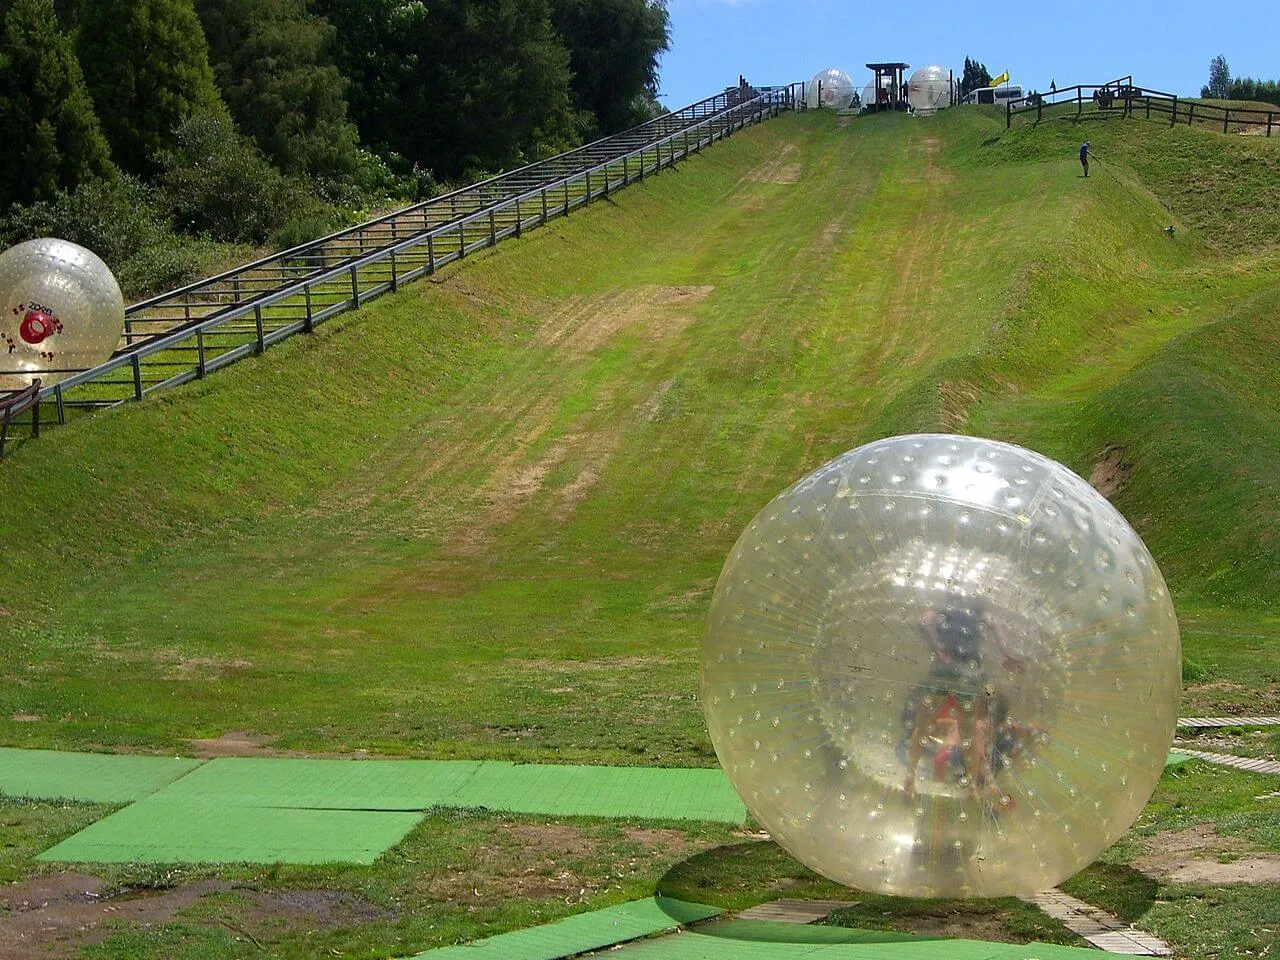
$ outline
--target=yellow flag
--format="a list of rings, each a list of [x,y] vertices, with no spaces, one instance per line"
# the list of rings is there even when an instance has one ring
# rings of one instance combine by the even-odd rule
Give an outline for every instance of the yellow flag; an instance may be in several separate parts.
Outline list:
[[[992,87],[996,87],[1003,83],[1008,83],[1010,79],[1009,73],[1006,71],[991,80],[990,85]]]

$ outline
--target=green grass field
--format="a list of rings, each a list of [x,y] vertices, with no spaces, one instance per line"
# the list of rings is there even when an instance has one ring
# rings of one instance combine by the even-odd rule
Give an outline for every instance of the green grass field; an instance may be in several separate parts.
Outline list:
[[[747,131],[664,175],[185,389],[53,430],[0,464],[0,745],[189,754],[192,741],[243,730],[284,751],[667,765],[714,764],[697,697],[696,650],[715,578],[738,532],[773,494],[825,460],[872,438],[919,429],[977,433],[1032,446],[1100,483],[1150,546],[1173,588],[1184,633],[1187,713],[1280,712],[1280,531],[1274,508],[1280,496],[1280,142],[1116,119],[1005,127],[995,112],[973,107],[924,121],[881,115],[839,125],[828,114],[789,115]],[[560,839],[587,832],[591,854],[572,857],[571,883],[524,893],[504,882],[520,857],[507,818],[440,812],[374,868],[116,871],[107,878],[122,887],[215,884],[156,930],[124,924],[87,956],[248,956],[268,940],[276,955],[392,956],[654,891],[738,907],[795,890],[841,895],[765,844],[678,823],[637,841],[634,826],[593,822],[522,825]],[[1213,771],[1213,785],[1200,765],[1163,780],[1148,821],[1075,883],[1102,904],[1110,877],[1162,833],[1214,822],[1238,852],[1280,850],[1275,829],[1244,825],[1266,778]],[[1123,902],[1189,957],[1255,957],[1267,934],[1230,933],[1276,926],[1280,886],[1214,889],[1163,883]],[[6,880],[42,872],[32,855],[102,813],[101,809],[9,801],[0,810],[16,838],[0,861]],[[343,891],[371,907],[315,934],[252,925],[252,896],[298,887]],[[1081,179],[1074,147],[1088,135],[1102,162]],[[463,863],[459,882],[443,897],[438,878]],[[1189,896],[1202,906],[1194,925],[1176,905]]]

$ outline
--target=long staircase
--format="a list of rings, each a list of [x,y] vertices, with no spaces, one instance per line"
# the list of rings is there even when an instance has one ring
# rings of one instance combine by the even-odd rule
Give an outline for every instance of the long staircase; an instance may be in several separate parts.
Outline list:
[[[128,307],[121,345],[108,361],[84,371],[51,371],[65,377],[39,391],[41,404],[52,404],[56,416],[44,418],[62,424],[75,412],[112,406],[197,379],[318,324],[509,237],[515,237],[667,168],[738,130],[796,107],[795,85],[786,87],[732,88],[628,130],[437,197]]]

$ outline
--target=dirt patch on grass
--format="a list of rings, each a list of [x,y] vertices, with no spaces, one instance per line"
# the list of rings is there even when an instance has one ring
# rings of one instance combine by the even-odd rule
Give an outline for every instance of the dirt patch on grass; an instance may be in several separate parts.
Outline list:
[[[586,354],[602,347],[622,331],[634,328],[648,339],[665,339],[676,335],[692,323],[693,317],[688,308],[706,300],[714,289],[713,285],[642,285],[590,300],[576,302],[556,317],[537,335],[536,342],[542,346],[551,346],[570,353]]]
[[[837,925],[858,927],[869,925],[922,936],[945,938],[955,938],[1004,943],[1030,943],[1033,937],[1012,931],[1009,926],[1011,918],[1006,912],[997,909],[970,907],[958,907],[948,902],[934,906],[918,906],[907,911],[880,914],[877,908],[867,905],[837,915]],[[878,919],[882,923],[868,924],[862,917]]]
[[[568,519],[587,496],[600,482],[609,463],[622,442],[622,432],[618,429],[594,430],[584,435],[584,442],[578,445],[574,455],[583,463],[576,476],[560,490],[554,513],[556,521],[562,523]]]
[[[1215,885],[1246,883],[1280,883],[1280,855],[1260,855],[1223,862],[1214,860],[1192,859],[1170,870],[1157,874],[1175,883]]]
[[[799,150],[794,143],[787,143],[782,145],[763,162],[745,175],[744,180],[750,182],[784,184],[798,183],[803,173]]]
[[[543,673],[564,675],[568,674],[612,672],[622,670],[636,670],[650,668],[656,666],[668,666],[680,662],[673,658],[665,657],[614,657],[588,660],[513,659],[505,662],[512,671],[524,674]]]
[[[575,827],[564,825],[522,825],[500,823],[501,835],[492,842],[479,845],[465,868],[448,868],[430,881],[429,889],[433,898],[472,903],[493,903],[516,896],[532,899],[578,897],[589,891],[590,883],[579,875],[578,864],[594,855],[598,848],[597,842]]]
[[[687,610],[696,606],[709,596],[715,585],[715,580],[708,578],[697,582],[693,587],[684,591],[647,604],[645,609],[650,611],[663,610]]]
[[[527,506],[540,491],[548,475],[564,460],[571,450],[582,438],[580,434],[567,434],[553,442],[534,462],[519,464],[510,459],[498,465],[480,495],[485,504],[476,512],[475,519],[454,529],[445,542],[445,554],[455,556],[474,556],[482,552],[492,540],[496,529],[514,519],[521,510]]]
[[[638,408],[644,420],[651,423],[658,420],[662,412],[665,399],[675,383],[675,378],[661,382],[655,390]]]
[[[359,760],[382,756],[362,749],[346,752],[324,751],[309,751],[278,749],[272,746],[277,738],[273,735],[256,734],[245,731],[230,731],[216,738],[185,740],[191,747],[193,756],[197,759],[213,759],[225,757],[267,757],[313,759],[350,759]]]
[[[216,738],[202,739],[191,739],[187,741],[192,747],[194,756],[198,759],[212,759],[224,757],[275,756],[281,755],[270,746],[275,740],[276,736],[256,734],[245,731],[230,731]]]
[[[1262,854],[1250,851],[1243,841],[1220,835],[1210,822],[1185,829],[1158,833],[1146,839],[1147,854],[1133,859],[1133,867],[1152,877],[1175,883],[1203,883],[1212,885],[1230,883],[1280,883],[1280,854]]]
[[[0,888],[0,955],[9,960],[47,960],[51,957],[78,957],[84,947],[99,943],[123,928],[146,931],[158,928],[213,894],[220,898],[213,915],[196,919],[186,920],[265,937],[301,928],[334,928],[379,919],[385,913],[354,895],[324,890],[288,890],[265,892],[237,889],[222,881],[205,880],[162,891],[112,891],[102,878],[66,872],[54,876],[33,878]]]
[[[254,665],[250,662],[239,658],[225,659],[210,657],[187,657],[178,650],[162,649],[155,652],[155,659],[160,667],[162,679],[174,681],[217,680],[234,671],[250,669]]]
[[[1176,857],[1196,853],[1229,851],[1238,848],[1240,842],[1218,834],[1213,824],[1201,824],[1179,831],[1163,831],[1145,839],[1144,844],[1151,855]]]
[[[1105,497],[1111,499],[1124,489],[1133,473],[1135,465],[1125,459],[1125,447],[1113,444],[1106,446],[1091,470],[1088,482]]]
[[[1002,919],[998,915],[988,914],[956,913],[896,918],[892,926],[898,931],[920,935],[1008,943],[1029,943],[1028,937],[1019,937],[1011,933]]]
[[[1279,759],[1274,744],[1280,746],[1275,728],[1267,728],[1244,730],[1233,733],[1224,732],[1220,729],[1211,728],[1191,733],[1183,730],[1175,742],[1175,746],[1260,759],[1274,760]]]
[[[979,398],[979,388],[974,384],[965,380],[953,380],[938,383],[939,405],[939,425],[947,432],[960,432],[967,422],[970,408]]]
[[[1247,846],[1240,840],[1219,835],[1212,824],[1200,824],[1181,831],[1164,831],[1144,840],[1148,853],[1133,860],[1132,867],[1152,877],[1178,883],[1215,885],[1239,883],[1280,883],[1280,854],[1247,852]]]
[[[1280,710],[1280,687],[1250,686],[1223,680],[1216,680],[1187,686],[1184,691],[1183,711],[1193,711],[1195,715],[1209,715],[1236,716],[1254,714],[1269,715]]]
[[[281,925],[294,929],[305,926],[309,929],[343,927],[380,920],[392,915],[358,896],[346,892],[306,889],[287,889],[278,891],[236,891],[237,897],[242,898],[245,905],[240,915],[245,929],[252,931],[278,930]]]
[[[940,163],[941,145],[939,139],[932,137],[926,137],[921,140],[912,142],[910,149],[912,164],[911,171],[900,179],[903,184],[919,183],[949,183],[955,180],[955,174]]]

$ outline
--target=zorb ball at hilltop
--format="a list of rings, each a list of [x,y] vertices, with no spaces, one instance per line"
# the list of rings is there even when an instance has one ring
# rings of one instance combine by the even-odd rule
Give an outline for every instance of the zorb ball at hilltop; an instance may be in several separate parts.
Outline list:
[[[850,108],[856,93],[856,87],[851,77],[844,71],[834,67],[816,73],[806,86],[806,104],[811,107],[823,107],[838,110]]]
[[[1082,868],[1125,832],[1147,801],[1162,770],[1175,725],[1180,692],[1180,640],[1165,582],[1146,548],[1120,514],[1082,479],[1052,460],[1009,444],[960,436],[918,435],[885,439],[845,454],[786,489],[757,515],[735,545],[717,584],[701,658],[701,686],[710,733],[721,763],[751,812],[784,848],[825,877],[870,891],[913,896],[1025,896],[1052,887]]]
[[[867,109],[875,107],[878,102],[876,86],[874,82],[869,82],[863,89],[861,97],[863,109]]]
[[[25,242],[0,254],[0,389],[21,389],[38,377],[44,387],[106,360],[119,343],[124,323],[124,303],[120,289],[107,265],[91,251],[70,242],[49,238]]]
[[[908,103],[917,116],[926,116],[934,114],[940,108],[949,104],[950,82],[948,71],[939,65],[920,67],[911,76],[908,82]]]

